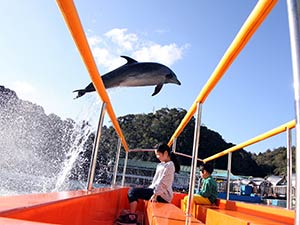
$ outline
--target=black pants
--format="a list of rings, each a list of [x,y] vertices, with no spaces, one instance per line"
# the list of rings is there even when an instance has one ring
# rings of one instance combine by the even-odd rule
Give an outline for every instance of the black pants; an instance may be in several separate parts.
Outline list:
[[[128,199],[130,203],[138,200],[139,199],[149,200],[153,194],[153,189],[149,188],[131,188],[128,192]],[[168,202],[161,197],[162,196],[157,196],[157,201],[159,202],[166,203]]]

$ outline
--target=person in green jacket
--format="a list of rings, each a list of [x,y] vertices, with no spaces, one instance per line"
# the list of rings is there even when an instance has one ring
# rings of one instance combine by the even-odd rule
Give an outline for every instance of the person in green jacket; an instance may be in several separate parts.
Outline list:
[[[217,188],[217,184],[213,177],[211,175],[214,169],[212,164],[208,163],[207,163],[200,166],[200,173],[202,180],[203,178],[201,189],[195,195],[194,193],[193,199],[194,203],[199,204],[205,204],[207,205],[214,204],[216,201],[218,193]],[[185,208],[184,211],[186,211],[187,202],[188,200],[188,196],[184,196],[184,204]]]

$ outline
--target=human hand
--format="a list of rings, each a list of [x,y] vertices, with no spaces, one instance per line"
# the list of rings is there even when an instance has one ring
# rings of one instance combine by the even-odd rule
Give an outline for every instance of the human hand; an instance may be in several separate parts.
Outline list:
[[[157,202],[157,195],[155,194],[153,194],[150,199],[150,202]]]

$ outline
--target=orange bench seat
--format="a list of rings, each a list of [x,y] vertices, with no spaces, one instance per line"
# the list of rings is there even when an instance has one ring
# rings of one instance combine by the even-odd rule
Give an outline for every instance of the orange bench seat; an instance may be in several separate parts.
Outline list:
[[[278,221],[267,218],[261,217],[254,215],[249,214],[240,212],[238,211],[219,209],[207,209],[206,220],[206,224],[215,225],[223,224],[240,225],[249,225],[253,224],[266,225],[284,225],[289,224],[291,223],[278,222]]]
[[[220,200],[219,205],[217,206],[207,205],[203,205],[193,204],[193,215],[202,222],[206,224],[213,225],[223,224],[242,225],[259,224],[263,225],[267,225],[271,224],[273,225],[294,224],[294,218],[295,214],[293,210],[288,210],[284,208],[275,207],[258,204],[254,204],[235,201],[225,200]]]
[[[171,203],[153,203],[145,200],[146,225],[185,225],[188,220],[190,225],[196,225],[205,224],[193,217],[187,217],[184,212],[173,204]]]

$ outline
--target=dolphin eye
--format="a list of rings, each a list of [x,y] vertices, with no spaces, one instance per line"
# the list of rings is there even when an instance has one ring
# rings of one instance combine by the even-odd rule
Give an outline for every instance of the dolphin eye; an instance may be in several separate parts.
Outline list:
[[[170,79],[174,76],[172,74],[168,74],[167,73],[166,78]]]

